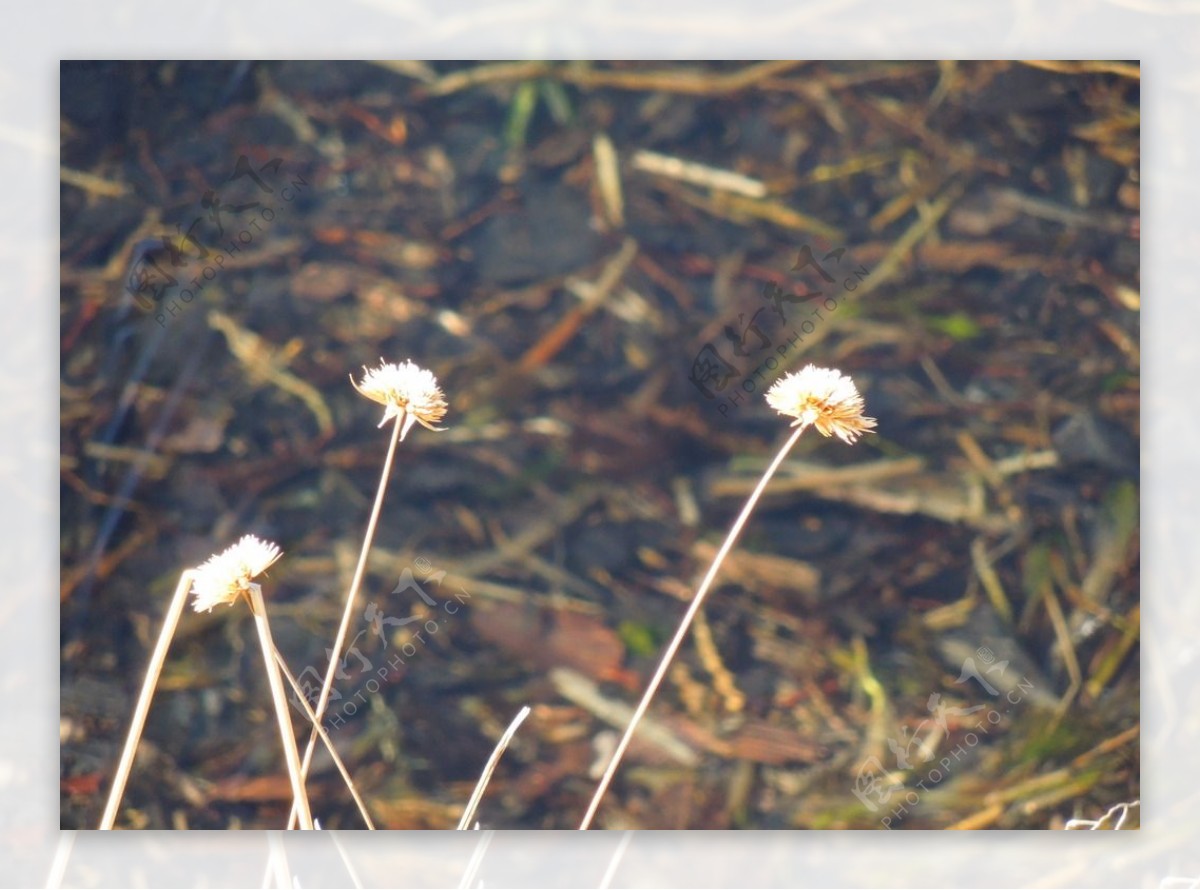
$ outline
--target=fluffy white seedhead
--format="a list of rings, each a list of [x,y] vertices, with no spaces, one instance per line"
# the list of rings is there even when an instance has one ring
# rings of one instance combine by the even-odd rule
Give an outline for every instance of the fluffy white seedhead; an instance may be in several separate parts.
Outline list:
[[[253,535],[247,535],[221,553],[214,555],[194,571],[192,583],[193,607],[196,611],[209,611],[216,605],[231,604],[250,590],[254,578],[261,574],[282,555],[280,548],[273,543],[261,540]]]
[[[833,369],[820,368],[810,364],[801,370],[781,378],[768,391],[765,396],[769,405],[781,414],[795,418],[791,425],[811,425],[826,437],[835,436],[852,445],[863,432],[871,432],[876,425],[876,419],[863,416],[864,402],[850,378]]]
[[[351,379],[352,384],[360,394],[386,407],[379,427],[395,417],[402,417],[401,440],[407,433],[415,420],[430,430],[439,430],[434,425],[444,417],[448,407],[436,378],[430,371],[421,368],[409,360],[400,364],[384,363],[381,358],[381,366],[370,369],[365,368],[361,384]]]

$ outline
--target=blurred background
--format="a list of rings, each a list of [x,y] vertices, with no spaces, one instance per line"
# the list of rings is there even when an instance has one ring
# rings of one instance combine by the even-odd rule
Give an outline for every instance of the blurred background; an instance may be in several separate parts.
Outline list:
[[[452,828],[500,733],[523,704],[533,709],[494,777],[478,816],[484,827],[569,828],[578,824],[604,762],[729,524],[788,429],[760,397],[774,379],[811,361],[852,375],[880,427],[856,446],[805,436],[760,506],[611,788],[597,825],[612,828],[1052,828],[1139,796],[1139,68],[1131,63],[63,63],[61,70],[61,827],[96,825],[147,661],[178,574],[250,532],[278,542],[286,553],[263,584],[277,642],[295,673],[323,674],[388,442],[377,408],[349,386],[364,364],[410,359],[436,372],[451,404],[444,434],[416,428],[400,447],[332,712],[344,718],[333,736],[380,828]],[[186,615],[169,657],[118,824],[132,828],[280,827],[291,803],[256,640],[243,609]],[[311,783],[314,811],[328,829],[363,826],[330,760],[318,754]]]

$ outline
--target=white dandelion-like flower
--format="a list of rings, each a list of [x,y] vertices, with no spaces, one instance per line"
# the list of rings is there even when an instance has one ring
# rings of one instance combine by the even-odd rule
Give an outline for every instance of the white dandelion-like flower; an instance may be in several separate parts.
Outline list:
[[[247,535],[221,553],[212,556],[205,563],[194,570],[192,589],[194,596],[193,608],[197,611],[209,611],[216,605],[231,604],[250,590],[254,579],[279,559],[282,553],[278,546],[251,535]]]
[[[378,368],[367,369],[364,365],[364,375],[361,383],[356,383],[351,376],[351,383],[360,394],[385,406],[384,415],[379,425],[381,427],[394,417],[402,417],[401,440],[405,437],[414,422],[418,422],[430,430],[441,431],[434,425],[444,417],[448,407],[436,378],[430,371],[421,368],[408,359],[402,364],[384,363],[382,359]]]
[[[835,435],[848,444],[853,444],[862,433],[871,431],[876,425],[876,419],[863,416],[864,402],[851,378],[834,369],[820,368],[810,364],[801,370],[781,378],[768,391],[765,396],[769,405],[781,414],[795,418],[792,426],[811,425],[826,437]]]

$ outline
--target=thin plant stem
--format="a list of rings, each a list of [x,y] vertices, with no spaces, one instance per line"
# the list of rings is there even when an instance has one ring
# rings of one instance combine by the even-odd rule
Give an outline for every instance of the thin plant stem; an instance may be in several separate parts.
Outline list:
[[[135,709],[123,751],[116,772],[99,828],[103,830],[111,830],[121,801],[165,659],[187,599],[193,576],[193,569],[187,569],[181,575],[148,667]]]
[[[800,424],[777,454],[748,499],[709,568],[634,713],[604,772],[580,826],[580,830],[588,829],[594,817],[638,725],[645,714],[703,603],[726,557],[733,547],[769,481],[806,428],[807,424]]]
[[[351,619],[378,521],[397,445],[400,438],[405,415],[402,413],[396,417],[371,514],[369,519],[358,562],[346,600],[344,611],[331,654],[328,668],[315,710],[315,719],[318,723],[323,717],[327,706]],[[306,780],[315,748],[318,734],[314,725],[307,744],[301,768],[301,780]],[[295,803],[289,821],[289,828],[294,825],[297,815],[297,808]]]
[[[519,727],[532,710],[528,706],[524,706],[512,721],[498,742],[490,757],[465,809],[456,830],[469,830],[476,811],[492,775],[500,759]]]
[[[252,583],[249,588],[249,599],[264,656],[264,661],[279,726],[281,740],[296,805],[299,810],[298,817],[300,828],[313,831],[314,826],[302,777],[297,743],[294,734],[289,710],[279,668],[275,659],[276,650],[272,638],[260,586]]]
[[[280,653],[276,649],[275,658],[285,679],[287,680],[308,718],[317,729],[319,735],[329,752],[364,820],[369,830],[376,830],[364,802],[359,794],[355,785],[326,730],[321,725],[308,702],[302,689]]]

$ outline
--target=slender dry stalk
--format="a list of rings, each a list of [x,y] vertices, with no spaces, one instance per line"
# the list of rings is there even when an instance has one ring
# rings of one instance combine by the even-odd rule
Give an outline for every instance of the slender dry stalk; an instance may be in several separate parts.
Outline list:
[[[249,590],[249,600],[261,644],[266,671],[279,725],[280,735],[299,818],[300,828],[308,830],[313,830],[313,821],[301,774],[298,750],[281,676],[275,657],[276,651],[272,638],[260,586],[252,583]]]
[[[634,732],[647,710],[703,603],[727,555],[735,543],[767,484],[804,430],[805,426],[799,426],[794,432],[762,477],[732,527],[709,569],[664,654],[620,741],[616,747],[594,794],[579,830],[588,828],[631,740]]]
[[[483,772],[474,789],[458,825],[456,830],[470,830],[470,826],[486,788],[497,765],[519,727],[532,710],[527,706],[523,706],[500,739],[486,764]]]
[[[124,747],[100,824],[100,830],[112,830],[149,710],[168,650],[184,608],[195,571],[187,568],[181,575],[148,667],[134,713]]]
[[[318,724],[323,717],[328,702],[353,614],[371,546],[374,536],[404,419],[404,415],[398,415],[395,420],[375,499],[368,523],[359,558],[347,597],[341,621],[330,656],[329,664],[314,713],[314,719]],[[306,780],[315,749],[318,733],[314,723],[304,755],[301,768],[301,780]],[[297,810],[294,804],[289,823],[289,829],[296,822]]]
[[[776,455],[751,494],[711,564],[618,744],[612,754],[580,826],[580,830],[588,829],[637,727],[647,710],[703,603],[726,557],[736,542],[768,483],[804,431],[811,425],[826,437],[835,435],[850,445],[863,433],[875,426],[875,419],[862,416],[863,403],[852,381],[836,371],[807,365],[802,371],[783,377],[773,385],[766,395],[768,403],[782,414],[795,418],[795,431]]]
[[[317,730],[322,741],[325,745],[357,806],[369,830],[375,830],[375,827],[364,802],[359,793],[345,765],[333,744],[328,734],[317,719],[305,696],[304,691],[288,667],[281,654],[276,649],[275,658],[283,675],[295,693],[308,719]]]
[[[408,360],[401,364],[384,363],[382,359],[379,368],[364,369],[363,381],[357,384],[351,376],[351,385],[364,397],[383,405],[385,409],[380,427],[390,419],[395,421],[371,514],[335,641],[315,712],[316,724],[323,718],[330,696],[366,566],[367,559],[374,537],[398,441],[403,440],[415,422],[431,430],[440,431],[435,425],[446,415],[447,403],[434,375]],[[315,722],[304,755],[301,772],[302,783],[307,778],[318,735]],[[289,828],[296,823],[297,809],[294,804],[289,821]]]

